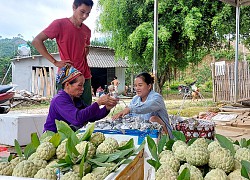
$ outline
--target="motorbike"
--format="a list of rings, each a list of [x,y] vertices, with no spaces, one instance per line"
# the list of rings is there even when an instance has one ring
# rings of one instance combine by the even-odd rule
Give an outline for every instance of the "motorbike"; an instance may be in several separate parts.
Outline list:
[[[196,84],[196,81],[195,81],[191,83],[186,85],[179,85],[178,88],[179,94],[182,94],[183,96],[183,98],[192,97],[192,92],[198,91],[196,90],[199,88],[197,88],[195,84]]]
[[[15,90],[15,87],[11,85],[0,85],[0,114],[5,114],[9,112],[11,107],[11,105],[13,101],[15,93],[14,88]]]

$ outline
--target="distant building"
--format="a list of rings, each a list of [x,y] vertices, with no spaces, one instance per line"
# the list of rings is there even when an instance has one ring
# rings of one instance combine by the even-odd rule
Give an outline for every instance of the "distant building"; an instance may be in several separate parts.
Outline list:
[[[27,90],[41,96],[50,97],[54,96],[56,92],[55,83],[55,79],[58,68],[51,63],[41,55],[36,55],[32,56],[18,57],[12,59],[12,83],[18,85],[17,90]],[[103,47],[99,47],[91,46],[90,51],[88,57],[88,63],[90,67],[92,75],[92,87],[94,88],[94,92],[101,85],[104,89],[106,85],[110,85],[110,83],[113,79],[116,75],[121,83],[118,90],[121,94],[125,88],[125,68],[128,67],[126,61],[121,59],[117,60],[115,58],[115,54],[113,49]],[[55,53],[51,55],[56,59],[60,60],[59,53]]]

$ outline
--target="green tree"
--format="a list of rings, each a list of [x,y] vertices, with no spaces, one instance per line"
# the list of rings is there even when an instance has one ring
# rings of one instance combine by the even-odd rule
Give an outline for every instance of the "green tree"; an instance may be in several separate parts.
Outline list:
[[[188,1],[184,0],[159,0],[158,31],[158,84],[160,89],[169,78],[171,78],[176,70],[183,70],[191,63],[196,64],[200,62],[203,56],[213,49],[224,47],[226,40],[225,35],[231,34],[235,33],[235,15],[234,17],[235,8],[216,0],[215,1],[203,0],[192,0]],[[128,58],[128,62],[135,71],[152,71],[152,65],[154,42],[153,30],[154,14],[154,0],[99,0],[99,6],[102,12],[99,18],[99,27],[100,31],[110,35],[109,45],[114,48],[118,57]],[[244,10],[242,10],[244,15]]]

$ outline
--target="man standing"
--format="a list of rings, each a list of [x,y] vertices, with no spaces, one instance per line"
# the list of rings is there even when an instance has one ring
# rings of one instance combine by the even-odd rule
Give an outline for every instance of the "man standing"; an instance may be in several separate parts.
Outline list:
[[[60,69],[68,63],[72,65],[84,75],[85,80],[83,93],[81,97],[85,104],[90,105],[92,101],[91,86],[91,72],[87,62],[87,56],[89,52],[90,39],[91,35],[91,30],[82,22],[87,19],[90,13],[93,6],[93,0],[74,0],[73,5],[73,14],[71,17],[54,20],[51,24],[36,36],[32,42],[33,46],[37,49],[40,54],[42,55],[52,63]],[[48,52],[43,42],[48,39],[54,39],[55,37],[57,43],[61,60],[57,60],[50,54]]]
[[[114,76],[114,79],[111,83],[111,85],[115,86],[114,87],[115,92],[118,93],[118,87],[120,83],[116,76]]]

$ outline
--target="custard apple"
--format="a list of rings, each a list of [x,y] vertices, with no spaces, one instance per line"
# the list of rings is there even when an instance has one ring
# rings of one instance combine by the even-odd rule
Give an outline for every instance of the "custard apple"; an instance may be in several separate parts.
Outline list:
[[[82,176],[82,180],[97,180],[96,176],[92,173],[90,173],[86,174],[83,178]]]
[[[15,157],[15,158],[10,161],[10,162],[14,167],[20,162],[25,160],[25,158],[23,157]]]
[[[242,167],[241,162],[236,159],[234,159],[234,168],[233,169],[235,170],[243,168]]]
[[[235,160],[236,158],[240,163],[241,161],[242,160],[249,161],[250,163],[250,149],[243,147],[245,148],[239,148],[236,152],[234,158],[235,156]]]
[[[59,179],[62,180],[81,180],[80,175],[79,177],[79,173],[76,173],[71,171],[66,173]]]
[[[36,154],[38,158],[38,159],[49,160],[55,155],[56,151],[56,149],[52,143],[48,142],[43,142],[45,143],[42,143],[37,147]]]
[[[190,171],[190,179],[193,180],[203,180],[203,176],[201,171],[196,167],[187,163],[186,163],[182,165],[181,165],[179,170],[179,174],[181,174],[182,171],[186,168],[188,168]]]
[[[201,166],[207,164],[209,159],[209,153],[207,149],[203,146],[197,145],[198,144],[194,144],[190,145],[187,149],[185,153],[186,159],[187,162],[192,165],[197,166]]]
[[[53,169],[49,168],[44,168],[40,169],[35,175],[34,178],[41,179],[53,180],[57,180],[57,176],[55,172],[54,173]]]
[[[165,150],[165,153],[161,156],[160,161],[161,164],[166,164],[170,166],[173,170],[177,172],[178,171],[180,167],[180,163],[178,159],[175,157],[173,152],[168,150]]]
[[[13,170],[12,176],[23,177],[29,177],[33,178],[34,176],[37,172],[38,171],[38,167],[32,162],[28,160],[23,160],[25,161],[22,161],[16,165],[16,166]]]
[[[32,161],[32,160],[36,159],[40,159],[37,157],[37,153],[35,152],[31,154],[28,158],[28,160]]]
[[[13,171],[14,166],[9,162],[0,162],[0,175],[11,176]]]
[[[235,152],[242,147],[238,146],[240,145],[234,144],[233,145]]]
[[[85,174],[90,172],[91,170],[91,165],[86,162],[84,164],[84,170]],[[75,164],[74,166],[73,164],[72,170],[77,173],[81,172],[80,171],[80,164]]]
[[[213,150],[214,150],[218,148],[222,148],[219,143],[218,141],[212,141],[208,146],[208,150],[210,154]]]
[[[155,175],[156,179],[157,180],[176,180],[178,176],[178,173],[172,169],[169,165],[165,164],[162,164],[158,170],[157,170]]]
[[[225,172],[223,170],[216,168],[217,169],[212,169],[212,170],[208,172],[204,178],[204,180],[227,180],[227,176]]]
[[[119,146],[118,141],[113,138],[106,138],[97,148],[96,150],[96,154],[101,154],[105,153],[107,154],[114,153]]]
[[[92,174],[94,174],[97,179],[103,180],[112,172],[106,167],[97,167],[92,170]]]
[[[238,169],[236,170],[235,170],[228,175],[228,179],[231,180],[246,180],[248,179],[242,176],[241,175],[241,171],[242,170]]]
[[[186,161],[185,152],[188,146],[186,143],[180,140],[178,140],[175,142],[174,143],[172,147],[172,150],[176,158],[180,161]]]
[[[94,133],[91,135],[90,142],[96,146],[96,147],[100,145],[105,139],[105,135],[104,134],[100,132],[95,132],[97,133]]]
[[[201,147],[207,148],[208,147],[208,143],[206,139],[204,138],[198,138],[192,143],[193,147],[194,145],[203,146]]]
[[[95,146],[90,142],[86,141],[81,141],[80,143],[75,146],[77,150],[80,154],[83,154],[85,150],[87,143],[88,145],[88,149],[87,156],[88,158],[92,158],[95,154],[96,150]]]
[[[47,165],[47,161],[40,159],[34,159],[30,162],[33,162],[38,168],[39,169],[45,168]]]
[[[61,144],[57,147],[56,152],[57,159],[65,159],[66,155],[67,155],[66,148],[67,139],[66,139],[62,141]]]
[[[210,167],[214,169],[217,168],[221,169],[227,173],[233,170],[234,166],[234,158],[230,151],[227,149],[223,148],[219,148],[217,149],[216,149],[210,153],[209,164]]]

